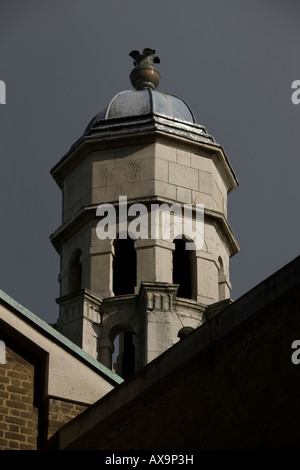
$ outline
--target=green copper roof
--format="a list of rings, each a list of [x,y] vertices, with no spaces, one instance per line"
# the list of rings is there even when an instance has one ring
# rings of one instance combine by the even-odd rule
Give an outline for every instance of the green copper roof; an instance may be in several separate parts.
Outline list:
[[[70,353],[77,357],[102,375],[104,375],[109,382],[114,382],[115,385],[122,383],[123,379],[85,352],[79,347],[40,318],[23,306],[0,289],[0,302],[4,303],[12,307],[15,311],[22,319],[41,331],[44,335],[50,337],[52,340]]]

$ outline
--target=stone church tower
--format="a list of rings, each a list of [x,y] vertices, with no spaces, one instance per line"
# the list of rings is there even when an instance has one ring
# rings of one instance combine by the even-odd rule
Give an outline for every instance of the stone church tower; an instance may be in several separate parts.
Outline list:
[[[121,92],[114,97],[103,110],[92,119],[82,136],[53,168],[51,174],[61,189],[63,201],[63,223],[50,238],[61,259],[60,286],[58,330],[92,356],[125,378],[148,363],[205,321],[208,312],[216,311],[230,299],[229,258],[238,252],[238,246],[227,220],[227,194],[237,186],[237,181],[223,149],[202,125],[198,125],[189,106],[178,97],[156,91],[160,76],[154,65],[160,61],[152,49],[144,49],[143,53],[132,51],[135,67],[129,77],[135,90]],[[185,206],[193,209],[189,212],[189,224],[197,221],[196,207],[204,207],[203,239],[201,245],[193,243],[191,249],[186,249],[192,239],[184,232],[180,233],[180,210]],[[150,218],[152,207],[171,207],[169,214],[170,239],[163,236],[162,211],[155,220]],[[99,224],[109,214],[103,210],[103,204],[115,217],[106,228],[108,237],[99,236]],[[131,236],[130,226],[137,228],[137,219],[140,223],[140,236]],[[153,236],[153,220],[157,221],[157,230]]]

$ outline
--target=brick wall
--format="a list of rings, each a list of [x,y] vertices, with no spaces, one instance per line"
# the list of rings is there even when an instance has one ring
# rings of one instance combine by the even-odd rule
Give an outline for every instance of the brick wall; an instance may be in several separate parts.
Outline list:
[[[6,345],[6,364],[0,364],[0,450],[37,450],[45,445],[45,439],[49,439],[55,432],[81,412],[86,409],[86,406],[77,403],[73,403],[63,400],[52,398],[43,400],[34,394],[43,393],[40,384],[35,384],[35,380],[39,381],[43,378],[36,374],[36,367],[22,356],[22,352],[17,353]],[[39,407],[35,404],[39,402]]]
[[[11,450],[35,450],[37,447],[38,423],[38,410],[34,404],[34,376],[35,370],[32,364],[7,347],[6,350],[6,364],[0,364],[0,450],[10,449]]]
[[[51,398],[48,401],[48,439],[50,439],[55,432],[72,419],[88,407],[77,403],[68,402],[68,401]]]

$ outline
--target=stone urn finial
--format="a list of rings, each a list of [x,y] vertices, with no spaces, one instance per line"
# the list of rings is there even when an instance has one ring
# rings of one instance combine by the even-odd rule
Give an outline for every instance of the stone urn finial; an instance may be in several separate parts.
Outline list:
[[[160,63],[159,57],[155,56],[155,50],[149,48],[145,48],[142,54],[135,50],[129,54],[134,60],[135,67],[132,71],[130,75],[130,79],[133,86],[136,90],[142,90],[148,88],[154,89],[158,86],[160,78],[160,74],[157,70],[153,64],[156,63]]]

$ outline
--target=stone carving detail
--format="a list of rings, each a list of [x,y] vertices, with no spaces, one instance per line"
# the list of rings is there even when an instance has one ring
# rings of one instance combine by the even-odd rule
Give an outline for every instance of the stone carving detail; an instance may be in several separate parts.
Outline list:
[[[147,310],[170,310],[172,307],[172,296],[173,295],[169,294],[149,293],[147,296]]]

